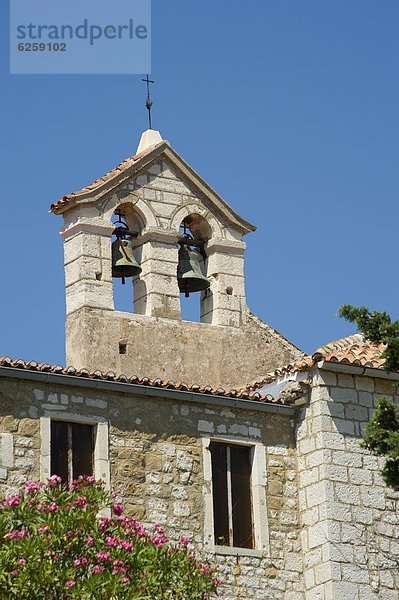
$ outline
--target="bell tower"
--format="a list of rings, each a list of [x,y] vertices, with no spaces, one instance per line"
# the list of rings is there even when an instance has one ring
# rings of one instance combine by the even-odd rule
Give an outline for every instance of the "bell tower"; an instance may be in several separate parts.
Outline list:
[[[96,181],[79,191],[64,197],[51,206],[52,213],[63,216],[64,222],[61,232],[64,242],[66,294],[66,342],[67,362],[75,367],[153,377],[229,386],[240,385],[262,375],[274,365],[301,355],[300,351],[271,328],[252,315],[246,305],[244,271],[245,234],[255,230],[254,226],[238,215],[179,155],[157,131],[150,129],[142,134],[136,154]],[[200,323],[181,321],[180,304],[186,293],[200,293]],[[113,286],[118,284],[125,273],[131,290],[131,313],[114,310]],[[124,233],[118,230],[121,220],[123,214]]]

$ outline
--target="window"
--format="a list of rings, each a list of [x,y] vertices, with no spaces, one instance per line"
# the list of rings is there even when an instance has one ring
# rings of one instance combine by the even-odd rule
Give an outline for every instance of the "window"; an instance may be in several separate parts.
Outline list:
[[[230,546],[252,549],[254,544],[251,492],[251,447],[217,442],[211,442],[209,446],[211,456],[213,511],[214,539],[215,545]]]
[[[93,426],[79,423],[71,423],[60,421],[51,421],[51,428],[50,437],[51,475],[55,474],[60,476],[64,482],[70,483],[80,475],[93,475],[94,470],[93,466],[94,458],[94,437]]]

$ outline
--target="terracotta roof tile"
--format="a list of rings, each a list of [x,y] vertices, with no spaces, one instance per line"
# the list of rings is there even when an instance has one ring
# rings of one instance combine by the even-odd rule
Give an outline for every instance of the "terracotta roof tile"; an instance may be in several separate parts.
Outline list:
[[[160,378],[155,378],[151,379],[147,377],[129,376],[122,374],[117,374],[112,371],[104,372],[98,370],[92,371],[83,368],[78,370],[73,367],[64,367],[60,365],[50,365],[46,363],[38,363],[34,361],[25,361],[21,359],[14,360],[7,356],[0,358],[0,367],[6,367],[12,369],[20,369],[41,372],[45,371],[51,373],[81,378],[97,380],[112,381],[121,383],[145,386],[157,388],[157,387],[181,391],[193,392],[206,395],[243,399],[266,403],[278,404],[282,405],[284,403],[279,399],[275,399],[269,395],[262,395],[258,392],[252,392],[246,389],[236,389],[226,390],[220,387],[216,388],[209,385],[201,386],[197,383],[190,385],[184,382],[176,383],[170,380],[163,380]]]
[[[265,377],[247,386],[247,390],[255,390],[275,380],[280,376],[291,373],[305,371],[313,367],[320,361],[332,362],[359,366],[378,369],[384,369],[384,359],[380,356],[385,347],[383,344],[376,345],[366,341],[361,334],[355,334],[327,344],[321,347],[314,353],[266,374]]]
[[[64,208],[69,202],[97,189],[114,177],[130,168],[134,164],[155,148],[156,146],[151,146],[146,150],[124,160],[111,170],[101,177],[92,182],[92,183],[77,191],[64,196],[59,200],[50,206],[50,212],[56,212],[60,209]]]

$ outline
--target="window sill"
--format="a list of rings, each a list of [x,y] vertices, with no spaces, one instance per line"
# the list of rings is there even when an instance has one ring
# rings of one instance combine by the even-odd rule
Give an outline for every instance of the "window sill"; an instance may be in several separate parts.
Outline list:
[[[259,549],[252,549],[236,547],[225,546],[213,545],[209,545],[204,548],[206,552],[222,555],[229,556],[245,556],[261,558],[264,556],[264,552]]]

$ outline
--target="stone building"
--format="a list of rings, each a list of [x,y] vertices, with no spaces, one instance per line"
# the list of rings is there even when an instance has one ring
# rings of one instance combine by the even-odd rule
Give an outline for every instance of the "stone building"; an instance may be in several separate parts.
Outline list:
[[[10,494],[28,478],[45,479],[57,471],[66,479],[88,471],[118,490],[128,509],[147,524],[162,523],[172,538],[189,537],[200,553],[220,564],[222,599],[333,600],[399,600],[398,495],[384,486],[380,474],[381,462],[359,446],[361,433],[379,396],[398,397],[399,374],[385,372],[379,351],[357,335],[325,346],[309,357],[249,311],[245,298],[243,235],[256,229],[230,208],[154,130],[144,132],[136,155],[92,184],[52,205],[52,212],[63,217],[67,308],[66,341],[68,367],[0,358],[0,492]],[[180,319],[180,292],[176,276],[182,223],[202,245],[205,257],[204,274],[211,284],[199,297],[201,317],[197,324]],[[121,210],[134,237],[134,256],[141,269],[131,286],[132,313],[114,310],[111,245],[115,216]]]

